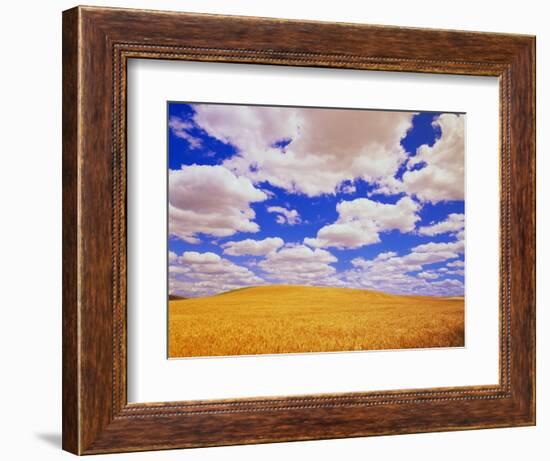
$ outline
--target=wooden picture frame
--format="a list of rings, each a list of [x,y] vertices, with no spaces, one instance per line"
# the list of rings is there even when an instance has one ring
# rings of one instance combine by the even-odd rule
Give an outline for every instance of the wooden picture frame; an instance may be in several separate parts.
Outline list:
[[[76,454],[86,454],[424,432],[534,425],[535,421],[535,38],[530,36],[286,20],[87,7],[76,7],[63,13],[63,449]],[[500,83],[500,318],[499,385],[484,386],[247,399],[129,404],[126,395],[126,167],[126,62],[132,58],[228,62],[451,74],[497,76]]]

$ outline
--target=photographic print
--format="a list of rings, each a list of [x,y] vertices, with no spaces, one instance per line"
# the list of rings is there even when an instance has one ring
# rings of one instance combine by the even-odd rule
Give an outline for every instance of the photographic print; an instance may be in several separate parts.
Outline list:
[[[167,103],[168,160],[168,354],[169,358],[435,348],[464,346],[465,207],[464,198],[464,156],[465,114],[424,111],[301,107],[172,102]]]

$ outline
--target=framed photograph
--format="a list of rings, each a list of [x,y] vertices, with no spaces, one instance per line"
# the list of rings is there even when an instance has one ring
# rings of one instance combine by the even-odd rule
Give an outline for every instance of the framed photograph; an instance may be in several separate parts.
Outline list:
[[[76,7],[63,13],[63,449],[84,454],[535,425],[535,39],[531,36],[88,7]]]
[[[464,347],[464,114],[372,110],[169,102],[168,187],[168,271],[169,275],[168,358],[323,352]],[[425,213],[427,222],[446,214],[442,221],[417,228],[422,201],[432,203]],[[411,159],[403,154],[410,142],[409,150],[422,149]],[[401,256],[403,246],[411,249]],[[430,187],[436,181],[442,188]]]

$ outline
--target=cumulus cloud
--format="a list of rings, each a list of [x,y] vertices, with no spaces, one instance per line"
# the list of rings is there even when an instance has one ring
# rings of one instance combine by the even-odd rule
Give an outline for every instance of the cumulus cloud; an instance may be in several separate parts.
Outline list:
[[[450,233],[462,231],[464,228],[464,214],[451,213],[445,220],[431,225],[427,226],[420,227],[418,231],[420,235],[425,235],[432,236],[446,233]]]
[[[340,184],[342,185],[338,188],[338,192],[340,192],[346,194],[352,194],[356,192],[356,186],[353,184]]]
[[[427,279],[435,279],[439,278],[439,275],[434,272],[430,271],[425,271],[418,273],[416,276],[420,278]]]
[[[365,198],[361,198],[350,201],[341,201],[336,208],[339,216],[335,223],[322,227],[318,232],[316,238],[306,238],[303,243],[315,247],[356,248],[380,242],[380,233],[396,229],[402,232],[412,232],[415,228],[415,224],[420,218],[417,213],[419,209],[419,205],[409,197],[403,197],[395,204],[385,204]]]
[[[293,209],[291,210],[278,206],[269,206],[266,210],[270,213],[276,213],[276,219],[277,223],[282,224],[294,225],[300,223],[301,219],[298,211]]]
[[[460,260],[456,260],[458,261],[455,261],[448,263],[447,264],[448,267],[456,267],[463,268],[465,265],[464,261]]]
[[[443,296],[463,296],[464,292],[464,284],[460,281],[456,279],[445,279],[440,281],[433,282],[429,285],[440,293],[443,293]]]
[[[447,267],[435,269],[430,268],[431,265],[457,259],[464,251],[464,242],[460,240],[449,242],[431,242],[412,248],[409,253],[402,256],[392,253],[385,252],[372,259],[356,258],[352,260],[353,269],[346,271],[343,275],[345,282],[354,286],[401,294],[419,294],[439,296],[462,296],[464,292],[464,286],[461,281],[454,279],[439,280],[441,276],[464,275],[463,270],[451,271]]]
[[[464,253],[464,240],[459,239],[459,240],[447,242],[431,242],[424,244],[418,245],[413,248],[413,252],[418,253],[436,253],[441,252]]]
[[[171,294],[177,294],[187,297],[206,296],[242,287],[265,284],[264,280],[245,267],[236,264],[211,252],[204,253],[189,251],[179,256],[169,265],[169,290]]]
[[[304,245],[286,246],[276,252],[271,252],[259,263],[259,267],[266,273],[266,276],[278,283],[291,284],[299,284],[336,285],[341,284],[335,276],[336,270],[331,264],[336,262],[337,258],[328,251],[321,249],[312,249]]]
[[[433,125],[441,128],[441,136],[432,146],[424,145],[418,148],[415,156],[410,158],[407,164],[408,170],[402,175],[402,190],[409,194],[413,194],[420,200],[433,203],[449,200],[464,200],[464,115],[443,114],[434,120]],[[419,166],[419,169],[412,169]]]
[[[396,256],[397,256],[397,253],[392,251],[388,251],[390,252],[384,252],[377,255],[376,260],[387,260]]]
[[[183,253],[183,255],[176,260],[180,263],[204,265],[211,264],[215,264],[220,262],[222,258],[218,255],[214,253],[210,252],[203,253],[192,251],[188,251]]]
[[[185,296],[202,296],[241,287],[269,283],[350,286],[400,293],[454,296],[463,293],[463,283],[452,276],[464,275],[464,261],[458,260],[464,252],[464,214],[451,213],[444,220],[419,227],[417,235],[430,236],[449,234],[456,240],[444,242],[430,242],[415,246],[404,256],[388,250],[371,259],[354,258],[350,270],[337,271],[337,258],[326,249],[355,249],[381,242],[385,232],[415,233],[424,202],[436,203],[449,200],[464,200],[464,117],[451,114],[438,116],[432,124],[442,133],[432,146],[422,145],[413,157],[408,157],[400,142],[412,126],[413,113],[195,104],[192,120],[170,117],[169,126],[172,134],[187,141],[191,150],[203,147],[199,138],[194,137],[199,131],[235,147],[235,153],[220,165],[190,165],[169,172],[169,234],[194,245],[207,237],[221,238],[233,236],[231,241],[221,244],[214,239],[207,239],[218,246],[217,253],[188,251],[180,255],[169,251],[170,291]],[[302,244],[284,244],[283,235],[256,240],[250,235],[261,231],[254,210],[255,204],[269,200],[281,189],[288,193],[317,197],[323,194],[350,194],[336,205],[337,218],[326,221],[312,231]],[[281,206],[268,206],[266,210],[277,223],[292,226],[303,222],[294,202]],[[383,203],[372,199],[372,194],[403,194],[396,203]],[[353,199],[358,189],[363,190],[360,179],[374,185],[364,197]],[[251,256],[235,264],[224,256]],[[400,179],[394,176],[403,167],[407,168]],[[297,229],[285,229],[296,238]],[[338,267],[347,261],[348,256],[341,252],[343,258]]]
[[[224,166],[256,183],[266,182],[291,192],[303,193],[311,197],[326,193],[335,193],[341,183],[359,178],[382,186],[393,177],[399,166],[407,157],[400,142],[412,125],[413,113],[333,109],[323,110],[308,108],[288,108],[197,104],[193,106],[195,111],[194,123],[211,136],[236,147],[238,153],[224,162]],[[284,148],[280,147],[280,140],[291,140]]]
[[[280,248],[284,245],[284,241],[280,238],[274,237],[261,240],[246,239],[239,241],[231,241],[222,245],[224,253],[233,256],[249,255],[256,256],[262,256]]]
[[[170,129],[175,136],[184,139],[188,142],[191,149],[195,149],[201,147],[202,143],[201,139],[195,137],[191,135],[189,131],[194,128],[193,122],[185,121],[179,117],[175,116],[171,116],[168,123]]]
[[[252,184],[250,180],[244,177],[238,177],[222,166],[197,165],[183,166],[181,170],[169,170],[169,234],[191,243],[199,243],[198,234],[202,234],[219,237],[231,236],[237,232],[247,232],[254,233],[259,231],[259,225],[254,221],[255,213],[251,207],[251,203],[267,200],[267,195]]]

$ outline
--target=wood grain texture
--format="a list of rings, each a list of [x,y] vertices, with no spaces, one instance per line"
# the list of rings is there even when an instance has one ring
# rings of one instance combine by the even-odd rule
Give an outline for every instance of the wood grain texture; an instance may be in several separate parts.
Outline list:
[[[63,449],[80,454],[345,437],[529,425],[535,422],[535,69],[535,38],[526,36],[344,24],[84,7],[79,7],[63,13]],[[499,385],[441,389],[207,401],[128,404],[126,397],[126,62],[133,58],[230,62],[500,76],[501,127],[501,266],[500,381]]]
[[[63,403],[62,434],[62,444],[64,449],[73,452],[79,452],[79,414],[78,410],[79,394],[78,372],[79,368],[78,353],[78,250],[77,246],[78,210],[77,196],[78,178],[78,78],[78,11],[72,10],[63,16],[63,32],[62,59],[63,63],[62,78],[63,117],[62,122],[62,136],[63,142],[62,151],[62,241],[62,282],[63,286],[62,301],[62,397]]]

